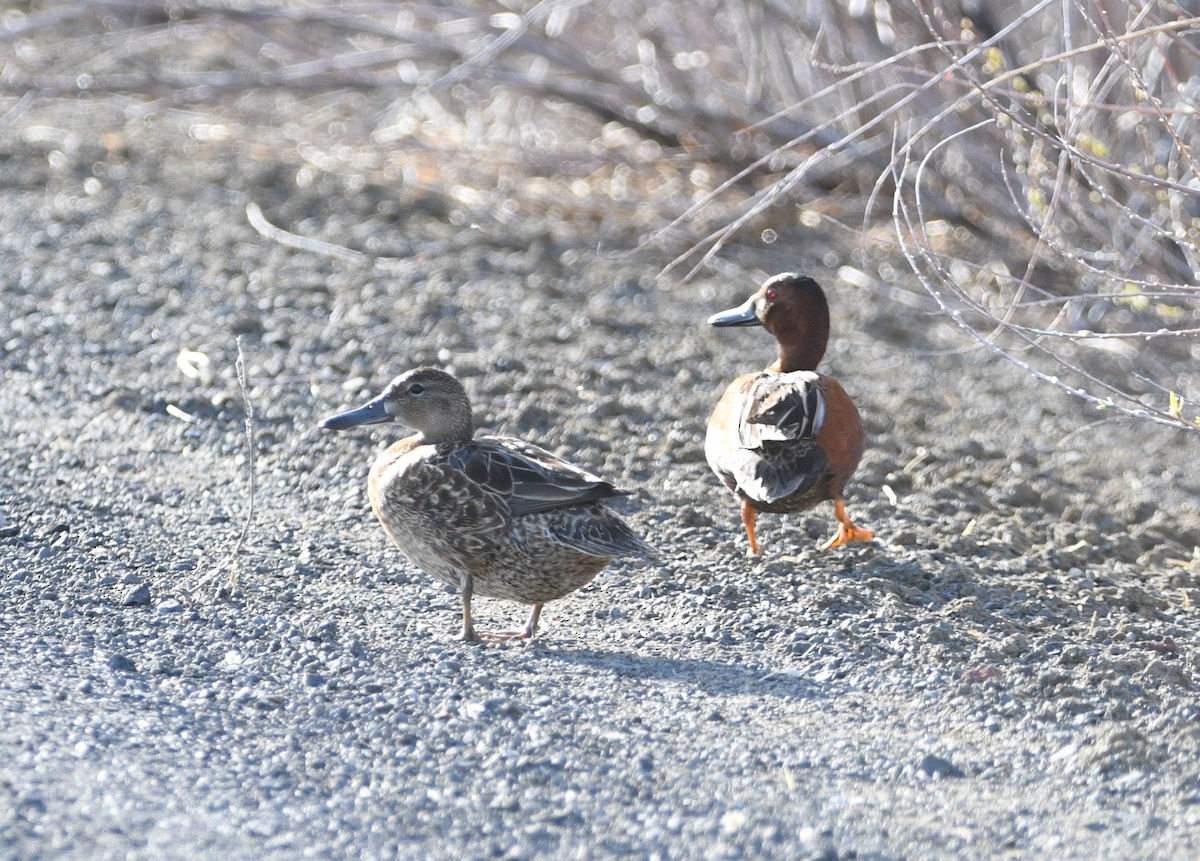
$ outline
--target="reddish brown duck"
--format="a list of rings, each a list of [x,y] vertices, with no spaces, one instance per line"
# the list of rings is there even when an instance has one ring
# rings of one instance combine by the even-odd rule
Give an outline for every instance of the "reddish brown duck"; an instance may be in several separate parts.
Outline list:
[[[830,327],[829,307],[822,288],[810,277],[789,273],[773,276],[741,306],[713,315],[708,322],[717,327],[762,326],[779,341],[779,359],[763,371],[746,374],[733,381],[717,404],[708,425],[705,447],[707,462],[727,488],[738,496],[751,554],[761,553],[755,529],[757,512],[787,513],[805,510],[825,500],[833,500],[839,529],[823,548],[873,539],[873,531],[855,525],[846,513],[843,498],[844,485],[856,469],[864,449],[865,433],[857,408],[838,381],[815,371],[826,350]]]

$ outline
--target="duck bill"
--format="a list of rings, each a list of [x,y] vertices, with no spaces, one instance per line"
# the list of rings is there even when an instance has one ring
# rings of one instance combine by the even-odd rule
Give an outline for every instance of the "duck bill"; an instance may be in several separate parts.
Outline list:
[[[741,305],[715,314],[708,319],[708,323],[715,327],[730,327],[761,326],[762,322],[757,316],[755,307],[757,296],[752,296]]]
[[[385,409],[383,396],[380,396],[358,408],[330,416],[319,423],[319,427],[326,430],[344,430],[363,425],[390,422],[395,418]]]

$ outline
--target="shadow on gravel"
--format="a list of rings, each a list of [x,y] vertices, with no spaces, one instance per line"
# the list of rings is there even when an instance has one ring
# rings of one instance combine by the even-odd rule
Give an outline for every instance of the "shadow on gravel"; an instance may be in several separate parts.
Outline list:
[[[571,651],[551,647],[540,654],[547,659],[558,659],[575,666],[615,672],[623,678],[651,679],[698,687],[707,692],[725,695],[750,694],[759,696],[768,695],[784,698],[827,698],[830,694],[825,685],[784,673],[777,673],[758,667],[709,660],[644,656],[591,649]]]

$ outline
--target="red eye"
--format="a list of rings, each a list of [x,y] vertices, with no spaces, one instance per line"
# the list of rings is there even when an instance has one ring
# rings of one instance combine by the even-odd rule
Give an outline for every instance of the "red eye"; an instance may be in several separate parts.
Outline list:
[[[777,291],[773,288],[768,288],[765,295],[767,300],[774,301],[777,297]]]

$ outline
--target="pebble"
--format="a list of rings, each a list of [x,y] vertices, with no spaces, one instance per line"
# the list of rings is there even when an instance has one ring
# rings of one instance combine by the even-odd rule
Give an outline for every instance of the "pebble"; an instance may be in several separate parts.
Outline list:
[[[964,772],[956,766],[949,760],[933,754],[926,754],[917,765],[918,772],[926,776],[940,779],[951,778],[960,778],[965,776]]]
[[[107,664],[110,669],[117,672],[122,672],[133,673],[137,671],[135,663],[129,658],[120,654],[113,654],[107,659]]]
[[[151,600],[151,592],[148,586],[143,583],[138,583],[129,588],[123,595],[121,599],[121,605],[126,606],[148,604]]]
[[[874,547],[819,551],[831,528],[830,506],[759,519],[765,557],[748,560],[736,506],[703,463],[703,421],[725,382],[771,358],[765,332],[709,332],[703,317],[736,298],[738,278],[771,262],[747,244],[720,274],[657,278],[644,261],[608,253],[608,221],[600,254],[519,207],[500,225],[459,201],[431,218],[413,189],[375,181],[371,160],[356,162],[353,188],[333,176],[347,160],[318,156],[306,188],[295,167],[271,163],[269,133],[254,159],[209,143],[173,156],[164,114],[137,122],[133,149],[39,121],[37,104],[0,159],[6,198],[0,253],[13,282],[1,310],[5,444],[0,449],[0,504],[14,533],[0,547],[4,714],[0,756],[12,798],[44,798],[0,837],[0,854],[16,857],[106,853],[154,857],[529,857],[797,858],[972,857],[1192,857],[1184,832],[1196,824],[1196,697],[1193,468],[1155,429],[1119,421],[1082,429],[1071,406],[1002,363],[961,352],[953,328],[889,302],[905,343],[859,337],[878,297],[863,286],[834,293],[835,336],[826,365],[852,389],[871,431],[863,467],[850,485],[850,512],[879,535]],[[369,459],[404,431],[382,426],[333,437],[314,425],[402,368],[439,359],[463,369],[482,426],[529,437],[638,492],[613,504],[664,551],[652,566],[622,563],[581,591],[549,606],[533,643],[466,645],[454,641],[456,598],[409,565],[372,520],[364,486]],[[228,599],[174,599],[231,550],[246,511],[248,468],[232,336],[239,325],[258,432],[256,517],[242,554],[240,590]],[[370,237],[392,262],[364,267],[262,238],[240,214],[250,196],[286,231],[351,245]],[[385,97],[364,92],[335,118],[346,144]],[[210,383],[182,378],[174,362],[184,347],[213,357]],[[480,597],[474,609],[489,627],[520,617],[514,605]],[[793,245],[798,268],[842,251]],[[141,589],[154,613],[121,609]],[[1030,393],[1031,410],[1011,410],[1013,392]],[[164,412],[169,402],[197,418],[188,425]],[[912,779],[931,781],[915,794],[892,790]],[[1106,727],[1138,730],[1106,741]],[[1148,810],[1172,824],[1151,829]]]

